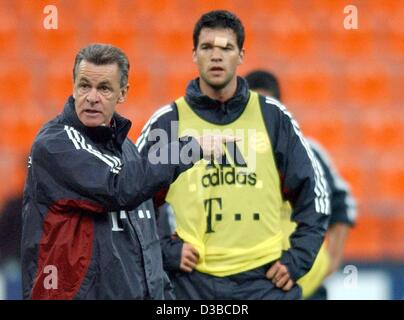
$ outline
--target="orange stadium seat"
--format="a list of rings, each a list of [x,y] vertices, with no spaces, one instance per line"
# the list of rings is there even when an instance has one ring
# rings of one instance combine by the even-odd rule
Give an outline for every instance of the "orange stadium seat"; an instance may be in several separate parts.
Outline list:
[[[404,72],[399,69],[398,70],[397,72],[392,74],[391,77],[389,85],[390,90],[392,99],[392,103],[391,107],[396,109],[398,110],[402,110],[402,101],[404,101],[404,90],[401,89],[404,88]]]
[[[321,111],[332,103],[332,96],[333,92],[331,84],[331,79],[329,74],[321,69],[321,67],[317,67],[315,62],[310,63],[310,59],[306,64],[311,66],[312,70],[310,71],[306,70],[306,67],[301,67],[292,73],[284,73],[282,77],[282,87],[286,97],[292,104],[304,104],[309,107],[309,109]]]
[[[350,185],[353,193],[358,199],[366,201],[367,183],[366,179],[367,175],[365,171],[361,168],[361,164],[357,161],[346,161],[345,159],[341,159],[340,164],[338,167],[340,173],[346,180]],[[350,157],[349,154],[353,152],[348,150],[345,154],[347,159],[351,159],[355,160],[355,157]],[[360,159],[360,157],[356,157],[356,159]]]
[[[145,71],[140,70],[136,69],[130,74],[129,80],[130,88],[127,101],[129,105],[130,102],[142,101],[146,100],[152,95],[151,88],[151,77],[150,73]]]
[[[383,239],[382,240],[383,227],[381,223],[382,218],[372,214],[366,213],[362,211],[358,218],[356,226],[351,231],[349,234],[345,249],[345,259],[370,260],[375,260],[383,258],[384,254]]]
[[[167,95],[168,99],[170,99],[167,103],[176,99],[179,97],[184,95],[185,93],[186,88],[190,80],[197,76],[195,72],[191,70],[185,74],[178,74],[175,72],[168,73],[166,76],[166,79],[164,83],[166,83]]]
[[[298,121],[301,123],[302,129],[305,135],[314,137],[320,141],[323,144],[328,147],[336,148],[347,145],[349,140],[347,126],[344,120],[338,112],[324,112],[322,113],[316,110],[314,112],[306,106],[301,110],[299,114],[306,114],[305,118],[297,116]]]
[[[372,33],[363,31],[361,29],[357,30],[345,30],[341,27],[342,31],[333,33],[330,38],[331,42],[331,53],[335,55],[345,59],[348,61],[355,59],[357,57],[368,57],[372,55],[373,44]]]
[[[33,93],[33,75],[30,69],[28,69],[18,60],[14,59],[10,59],[1,63],[0,64],[1,69],[0,76],[0,83],[1,101],[0,101],[3,110],[6,108],[13,108],[23,104],[31,98]]]
[[[270,36],[266,39],[267,51],[273,55],[277,55],[285,59],[292,59],[296,56],[297,52],[302,59],[309,58],[313,56],[315,52],[314,43],[312,36],[309,32],[305,31],[294,31],[289,33],[273,32],[269,32]]]
[[[404,180],[404,166],[402,165],[395,167],[381,167],[374,171],[374,178],[375,182],[378,187],[378,198],[383,199],[394,202],[398,204],[402,204],[403,200]]]
[[[386,12],[387,14],[391,14],[396,12],[399,11],[403,12],[404,9],[402,5],[399,1],[393,0],[385,0],[381,2],[382,1],[374,0],[366,0],[367,3],[370,10],[374,10]]]
[[[372,30],[376,35],[381,35],[384,37],[388,35],[389,33],[398,31],[401,28],[397,25],[403,22],[399,22],[401,14],[401,21],[403,16],[403,11],[402,6],[399,1],[393,0],[380,1],[378,0],[366,0],[366,10],[361,10],[366,12],[366,14],[369,18],[371,20]],[[361,18],[362,12],[360,15],[360,21],[362,20]]]
[[[178,56],[186,56],[190,61],[192,58],[192,50],[193,46],[192,39],[192,35],[188,32],[183,32],[179,31],[164,32],[160,32],[155,34],[154,38],[154,52],[163,52],[170,59],[175,59],[176,63],[181,63],[181,59],[177,59]]]
[[[16,30],[13,29],[9,30],[1,30],[0,28],[0,42],[2,45],[2,59],[10,59],[14,58],[18,55],[20,54],[19,45],[19,39],[16,33]]]
[[[391,259],[400,260],[404,260],[404,243],[403,239],[404,231],[404,216],[402,215],[403,205],[399,209],[396,214],[386,220],[385,227],[388,231],[387,235],[384,239],[384,243],[387,257]]]
[[[19,52],[19,41],[20,35],[18,31],[18,21],[15,17],[14,11],[12,7],[2,2],[0,5],[0,42],[2,45],[2,59],[15,58]]]
[[[386,47],[390,56],[394,59],[400,62],[400,58],[401,56],[401,60],[404,55],[404,35],[402,29],[401,32],[399,32],[389,33],[386,37],[387,46]]]
[[[170,9],[171,6],[176,6],[178,2],[173,2],[169,0],[160,0],[156,1],[126,1],[131,3],[126,3],[124,4],[128,10],[132,11],[133,12],[139,12],[142,14],[146,14],[144,13],[158,15],[165,11],[165,10]]]
[[[11,121],[0,122],[4,129],[4,133],[0,139],[1,145],[8,148],[17,154],[26,153],[30,148],[36,134],[43,123],[42,122],[32,121],[32,117],[30,123],[28,119],[21,119],[18,121],[9,122]]]
[[[253,1],[247,2],[247,8],[250,8],[251,11],[259,11],[275,16],[279,14],[280,13],[288,12],[292,12],[294,9],[295,3],[292,2],[294,1],[288,0],[273,0],[269,1],[263,0],[255,0]],[[242,2],[246,3],[246,2],[242,0],[238,0],[237,6],[238,4]]]
[[[402,129],[404,124],[404,116],[400,112],[392,113],[387,116],[382,115],[386,112],[381,111],[381,113],[375,117],[366,117],[366,115],[359,121],[360,141],[361,145],[375,151],[381,152],[389,150],[394,150],[402,147],[403,135]]]
[[[32,41],[33,45],[32,49],[33,53],[40,57],[44,59],[52,59],[56,57],[64,57],[72,59],[77,51],[80,47],[80,43],[78,37],[78,33],[74,30],[56,30],[34,29],[32,32]]]
[[[389,82],[389,77],[386,71],[382,67],[375,65],[375,61],[367,61],[365,60],[357,64],[350,66],[346,73],[342,83],[343,87],[344,97],[351,104],[360,107],[362,106],[367,108],[378,107],[388,104],[391,100],[391,96]]]
[[[77,9],[84,13],[90,13],[94,16],[97,16],[110,13],[115,15],[115,12],[119,12],[122,2],[130,2],[132,1],[110,0],[80,0],[78,1],[77,2]],[[84,15],[87,16],[86,14]]]
[[[126,5],[131,3],[132,1],[113,1],[107,0],[109,1],[81,1],[81,8],[82,12],[90,12],[98,18],[87,24],[86,27],[88,34],[93,36],[95,32],[98,36],[102,36],[102,32],[108,33],[109,32],[120,32],[123,36],[124,32],[131,33],[138,29],[138,24],[136,24],[140,13],[135,10],[131,7],[127,8]],[[133,1],[135,4],[139,1]]]
[[[48,67],[41,76],[43,88],[46,88],[46,91],[41,91],[39,94],[43,95],[43,98],[46,104],[51,104],[55,107],[60,108],[64,103],[67,97],[72,94],[73,86],[73,77],[72,73],[73,65],[73,57],[67,58],[62,58],[58,57],[49,63],[48,62]]]
[[[347,4],[348,3],[344,0],[322,1],[324,0],[308,0],[304,2],[306,2],[310,4],[310,8],[317,8],[317,10],[327,11],[328,12],[333,13],[331,12],[336,12],[340,13]]]
[[[139,39],[139,35],[135,31],[122,28],[118,28],[116,29],[95,29],[90,32],[88,38],[86,39],[86,43],[104,43],[111,44],[120,48],[129,56],[138,49],[142,48],[144,45]],[[81,45],[84,46],[85,44]]]
[[[199,18],[199,15],[212,10],[224,9],[229,10],[233,12],[236,12],[237,8],[237,0],[236,1],[228,0],[221,0],[220,2],[220,6],[217,5],[219,4],[215,1],[211,1],[197,0],[196,3],[196,12],[198,13],[198,17],[195,19]]]

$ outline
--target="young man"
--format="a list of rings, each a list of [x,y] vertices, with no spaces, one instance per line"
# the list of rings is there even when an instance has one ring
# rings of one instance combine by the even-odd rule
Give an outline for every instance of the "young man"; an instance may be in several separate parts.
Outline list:
[[[167,278],[162,268],[161,251],[157,236],[153,208],[150,202],[141,203],[152,196],[154,192],[171,183],[184,171],[192,167],[194,162],[200,159],[202,154],[209,159],[221,154],[223,141],[231,141],[235,139],[217,136],[177,140],[156,150],[158,154],[188,154],[188,158],[181,156],[177,164],[169,162],[163,164],[155,163],[154,152],[141,158],[135,145],[126,138],[132,123],[115,112],[116,105],[124,102],[129,88],[128,81],[129,63],[125,54],[119,49],[109,45],[95,44],[83,48],[76,56],[73,71],[74,86],[73,96],[69,97],[61,114],[49,122],[41,129],[34,142],[29,159],[27,180],[24,192],[23,209],[22,258],[23,298],[40,299],[167,299],[170,293]]]
[[[175,271],[172,278],[177,298],[182,299],[297,299],[301,297],[301,289],[295,282],[309,270],[322,243],[328,220],[328,197],[323,174],[296,123],[282,105],[268,102],[265,98],[249,91],[246,81],[236,75],[237,68],[244,60],[244,29],[239,19],[228,11],[213,11],[203,15],[196,24],[193,33],[193,60],[198,68],[200,77],[189,83],[185,96],[156,112],[146,126],[137,142],[140,152],[146,154],[163,129],[172,140],[191,130],[200,135],[204,130],[223,132],[229,131],[242,136],[241,141],[227,144],[227,153],[220,163],[213,161],[200,162],[154,199],[158,205],[164,201],[170,204],[175,214],[177,238],[166,238],[162,243],[166,265]],[[285,199],[290,200],[295,209],[292,219],[299,224],[291,238],[292,247],[282,253],[282,232],[280,228],[280,217],[282,205]]]
[[[322,283],[325,277],[335,272],[340,266],[343,256],[343,250],[349,229],[354,225],[356,218],[356,203],[348,185],[338,173],[324,149],[315,141],[307,139],[314,154],[323,168],[330,190],[331,215],[327,234],[327,246],[323,244],[310,272],[308,273],[298,281],[303,290],[303,297],[311,299],[327,299],[327,294],[326,290]],[[262,70],[257,70],[247,74],[245,77],[251,89],[262,95],[269,97],[273,97],[280,101],[281,99],[281,92],[278,80],[272,73]],[[282,226],[286,235],[284,245],[285,251],[290,245],[288,239],[296,225],[290,221],[290,216],[292,212],[289,204],[285,202],[285,214],[283,215]]]

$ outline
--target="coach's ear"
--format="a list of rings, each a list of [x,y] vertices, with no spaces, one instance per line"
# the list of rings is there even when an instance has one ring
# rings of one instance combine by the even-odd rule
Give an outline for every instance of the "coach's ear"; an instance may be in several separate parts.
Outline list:
[[[75,87],[75,83],[73,80],[73,90],[72,95],[74,99],[76,99],[75,90],[76,92]]]
[[[121,88],[120,91],[120,95],[118,99],[118,103],[122,103],[125,102],[129,88],[129,84],[127,84],[127,85]]]

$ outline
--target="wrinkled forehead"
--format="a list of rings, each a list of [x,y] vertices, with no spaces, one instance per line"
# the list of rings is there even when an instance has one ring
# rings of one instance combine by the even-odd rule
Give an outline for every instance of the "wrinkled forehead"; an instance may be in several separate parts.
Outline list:
[[[111,82],[109,83],[119,82],[120,75],[119,68],[117,63],[97,65],[86,60],[82,60],[77,67],[77,73],[76,80],[85,79],[94,82]]]
[[[214,28],[216,29],[208,28],[203,28],[200,33],[199,38],[199,45],[204,44],[208,44],[221,47],[225,47],[229,44],[234,45],[232,46],[237,46],[237,38],[236,34],[232,29],[226,28]]]

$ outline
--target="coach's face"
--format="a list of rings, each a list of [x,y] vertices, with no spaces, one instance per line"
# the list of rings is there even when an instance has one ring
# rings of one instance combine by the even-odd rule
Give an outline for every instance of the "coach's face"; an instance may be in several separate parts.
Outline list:
[[[74,82],[74,87],[73,96],[75,100],[75,109],[79,119],[84,125],[89,127],[104,126],[109,126],[117,104],[125,101],[128,85],[122,88],[120,86],[120,73],[118,64],[96,65],[83,59],[77,67],[76,74],[76,78]]]
[[[244,54],[244,50],[240,50],[237,45],[237,37],[235,33],[232,29],[224,28],[214,29],[208,28],[204,28],[200,31],[198,45],[193,51],[193,61],[197,64],[200,75],[200,81],[203,81],[214,89],[224,89],[236,76],[236,68],[243,62]]]

